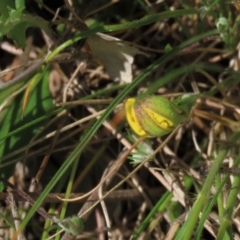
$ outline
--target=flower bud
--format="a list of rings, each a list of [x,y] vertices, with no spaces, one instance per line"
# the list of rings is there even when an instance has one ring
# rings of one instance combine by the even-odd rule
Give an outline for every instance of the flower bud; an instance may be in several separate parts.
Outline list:
[[[134,132],[140,136],[151,137],[156,137],[164,135],[170,132],[187,118],[190,113],[186,111],[185,102],[180,108],[179,106],[181,102],[176,104],[163,97],[157,96],[143,96],[145,97],[130,98],[126,100],[124,104],[126,115],[127,120]]]

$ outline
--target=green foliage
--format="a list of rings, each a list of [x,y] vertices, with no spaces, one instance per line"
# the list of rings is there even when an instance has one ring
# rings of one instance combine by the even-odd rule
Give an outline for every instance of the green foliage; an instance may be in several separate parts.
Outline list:
[[[209,194],[214,181],[215,177],[218,173],[219,169],[222,165],[223,161],[227,154],[229,149],[230,148],[226,147],[221,149],[215,159],[202,188],[199,194],[197,199],[194,203],[192,208],[185,222],[175,239],[178,240],[183,239],[187,239],[185,240],[191,239],[191,237],[198,221],[200,213],[201,213],[208,199]],[[232,135],[231,140],[231,141],[236,142],[240,137],[240,132],[237,132]],[[221,239],[223,239],[223,235],[222,234]]]
[[[234,7],[235,6],[228,1],[214,0],[216,1],[202,1],[203,5],[200,10],[201,14],[201,18],[203,19],[210,16],[214,19],[216,26],[219,32],[220,36],[225,43],[228,49],[231,50],[235,49],[235,48],[238,43],[240,35],[239,30],[240,23],[240,19],[239,14],[235,11]]]
[[[25,5],[24,0],[16,0],[15,4],[10,0],[1,0],[0,3],[0,41],[4,35],[6,35],[10,38],[15,41],[18,47],[25,48],[26,44],[25,35],[26,30],[30,27],[37,27],[41,28],[46,31],[49,32],[48,25],[44,20],[38,17],[29,15],[25,10]]]
[[[200,93],[198,92],[194,93],[184,94],[179,97],[173,101],[174,104],[178,106],[181,110],[186,112],[186,113],[190,114],[190,112],[192,108],[196,102],[199,97],[200,97]]]
[[[49,91],[48,82],[49,73],[48,72],[42,76],[44,77],[37,80],[33,76],[32,83],[32,88],[29,96],[28,103],[23,116],[22,117],[23,106],[24,92],[11,99],[8,104],[4,109],[2,113],[2,117],[0,127],[1,136],[0,143],[0,159],[4,156],[17,150],[28,144],[31,139],[41,127],[43,123],[39,122],[12,135],[10,133],[20,128],[24,125],[30,123],[34,119],[38,118],[46,114],[53,106],[52,99]],[[2,177],[8,178],[12,172],[14,165],[9,165],[3,169],[5,171],[1,171]],[[1,185],[0,191],[4,190],[3,189],[3,185]],[[1,165],[3,165],[4,161],[0,161]],[[8,162],[9,161],[14,158],[8,158]]]
[[[57,223],[64,231],[74,236],[76,236],[82,233],[84,228],[84,224],[82,220],[77,216],[73,216],[62,220]]]

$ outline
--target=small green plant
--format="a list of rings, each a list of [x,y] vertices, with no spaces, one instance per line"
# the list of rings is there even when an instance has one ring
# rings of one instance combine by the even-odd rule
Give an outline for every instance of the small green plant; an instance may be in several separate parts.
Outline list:
[[[15,41],[17,46],[23,48],[25,48],[26,44],[26,32],[27,28],[32,27],[37,27],[44,30],[48,33],[50,31],[48,25],[48,23],[41,18],[28,14],[25,10],[25,1],[23,0],[14,0],[16,1],[8,0],[1,0],[0,3],[0,40],[1,40],[3,36],[7,35],[10,38]]]

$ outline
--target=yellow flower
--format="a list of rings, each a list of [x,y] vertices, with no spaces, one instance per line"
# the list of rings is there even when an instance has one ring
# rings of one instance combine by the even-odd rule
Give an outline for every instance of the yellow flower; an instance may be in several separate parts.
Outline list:
[[[127,120],[130,126],[136,134],[140,136],[151,137],[156,137],[164,135],[172,131],[177,126],[184,121],[188,116],[190,110],[197,98],[195,93],[193,99],[191,94],[190,100],[191,104],[189,105],[186,97],[184,98],[179,98],[175,101],[172,102],[167,99],[163,97],[157,96],[149,96],[133,98],[130,98],[125,101],[124,106]]]

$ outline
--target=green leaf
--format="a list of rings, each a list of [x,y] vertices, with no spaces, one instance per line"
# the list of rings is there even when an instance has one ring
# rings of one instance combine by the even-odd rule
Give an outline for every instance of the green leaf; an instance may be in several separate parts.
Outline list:
[[[167,44],[164,49],[166,50],[164,51],[168,51],[167,52],[172,50],[172,46],[169,44]]]
[[[5,155],[18,149],[28,144],[34,135],[42,126],[43,123],[39,123],[32,125],[22,131],[18,132],[11,136],[12,137],[7,138],[9,133],[20,128],[24,125],[29,123],[35,119],[40,117],[46,114],[53,106],[52,100],[49,89],[48,83],[48,79],[49,73],[46,73],[43,79],[33,86],[30,93],[28,103],[25,110],[25,114],[22,120],[22,105],[24,92],[15,97],[4,110],[6,114],[4,118],[0,119],[0,127],[1,137],[6,139],[0,141],[0,159]],[[13,165],[9,165],[2,171],[2,177],[8,178],[11,174],[13,169]],[[3,185],[0,186],[0,191],[4,190],[3,189]],[[0,167],[4,163],[0,161]],[[12,160],[11,158],[7,161]]]
[[[2,2],[0,0],[0,13],[2,14],[0,18],[0,27],[1,31],[0,34],[0,38],[1,38],[5,35],[6,35],[11,38],[15,41],[18,47],[22,47],[23,49],[26,45],[25,42],[25,33],[27,28],[32,27],[36,27],[40,28],[44,30],[49,34],[50,30],[47,22],[40,18],[35,16],[31,16],[30,14],[24,13],[24,8],[25,8],[23,0],[20,1],[18,8],[14,9],[13,5],[11,7],[7,5],[3,6]]]
[[[0,3],[0,11],[1,17],[6,19],[6,17],[7,19],[10,13],[10,9],[13,9],[14,8],[14,4],[13,1],[7,0],[1,0]]]
[[[14,40],[15,40],[17,46],[23,48],[25,48],[26,44],[26,31],[28,27],[34,26],[30,23],[26,22],[22,23],[20,23],[18,24],[9,31],[8,37]]]
[[[25,8],[25,0],[15,0],[15,5],[16,9],[23,8]]]
[[[190,113],[191,109],[194,105],[195,104],[197,99],[199,98],[200,94],[201,93],[198,92],[194,93],[190,93],[184,94],[179,97],[172,102],[174,103],[182,110],[188,113]]]
[[[71,216],[73,217],[66,218],[61,221],[60,221],[57,223],[59,227],[60,227],[66,232],[74,236],[76,236],[82,233],[84,228],[84,224],[82,220],[82,219],[77,216]]]

